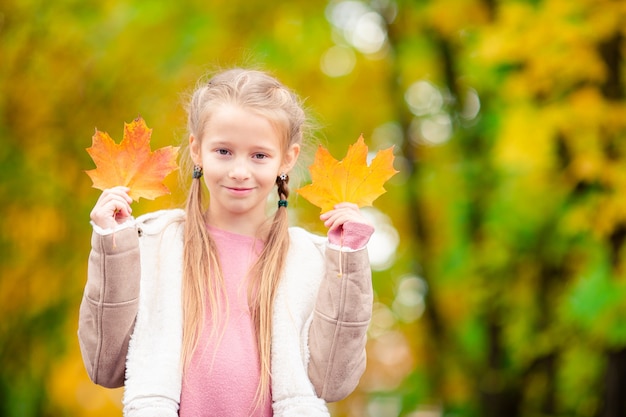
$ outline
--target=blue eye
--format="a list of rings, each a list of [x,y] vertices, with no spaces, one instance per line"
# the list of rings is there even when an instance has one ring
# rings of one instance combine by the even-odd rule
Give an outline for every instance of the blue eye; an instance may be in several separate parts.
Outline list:
[[[228,155],[229,153],[230,152],[226,149],[217,149],[216,152],[220,155]]]

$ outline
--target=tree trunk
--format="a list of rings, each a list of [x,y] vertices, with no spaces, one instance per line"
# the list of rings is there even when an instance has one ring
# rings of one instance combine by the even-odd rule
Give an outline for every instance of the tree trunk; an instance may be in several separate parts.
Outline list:
[[[603,402],[603,406],[600,413],[600,417],[626,417],[626,348],[615,351],[609,351],[607,354],[607,365],[605,375],[605,392]]]

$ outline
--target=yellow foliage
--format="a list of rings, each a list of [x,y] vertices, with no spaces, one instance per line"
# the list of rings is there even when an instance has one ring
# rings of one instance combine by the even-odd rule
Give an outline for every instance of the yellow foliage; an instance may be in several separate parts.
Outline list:
[[[11,278],[0,280],[0,311],[7,315],[13,314],[17,311],[27,311],[30,315],[44,309],[57,302],[60,295],[63,291],[62,281],[55,276],[56,271],[49,269],[54,265],[49,259],[50,246],[60,244],[67,235],[66,220],[59,209],[44,204],[28,206],[6,203],[3,222],[8,227],[4,227],[5,238],[11,242],[14,255],[3,267],[4,271],[3,276]]]
[[[81,358],[77,343],[75,326],[68,326],[67,335],[68,340],[75,340],[68,352],[62,357],[57,359],[54,363],[50,378],[47,382],[48,394],[53,402],[65,411],[68,415],[90,417],[105,417],[121,415],[123,389],[108,389],[94,384],[88,377]]]
[[[591,231],[591,223],[595,211],[595,207],[593,207],[589,204],[585,205],[580,205],[572,208],[560,219],[559,230],[566,235],[573,235],[584,234]]]
[[[524,64],[520,71],[522,80],[510,80],[503,93],[515,92],[517,87],[526,89],[528,94],[553,94],[579,82],[585,81],[600,82],[606,77],[604,65],[598,54],[596,45],[601,33],[588,30],[591,25],[609,24],[598,18],[585,25],[580,24],[580,20],[596,15],[579,3],[566,0],[550,0],[542,7],[535,7],[529,3],[512,2],[499,5],[500,17],[497,23],[481,31],[481,43],[476,53],[487,63],[499,63]]]
[[[442,34],[445,38],[455,39],[459,38],[463,30],[486,23],[488,19],[488,12],[484,2],[473,0],[437,0],[429,3],[426,12],[427,21]]]
[[[548,111],[566,141],[567,150],[571,155],[572,162],[568,168],[568,174],[573,181],[585,180],[593,182],[597,180],[604,184],[618,187],[622,190],[626,190],[621,179],[623,169],[616,165],[606,151],[609,142],[613,141],[617,147],[622,145],[614,140],[626,131],[626,122],[623,116],[626,112],[626,108],[623,103],[613,103],[607,102],[596,88],[583,88],[570,95],[568,99],[557,106],[552,106]]]
[[[624,32],[625,28],[624,22],[626,22],[626,3],[620,0],[579,0],[583,12],[586,17],[589,24],[586,27],[586,33],[591,39],[598,40],[604,40],[616,33],[620,31]]]
[[[592,214],[592,218],[589,219],[595,233],[600,237],[608,237],[615,229],[617,225],[626,223],[626,195],[622,192],[612,192],[601,198],[597,207],[596,211]]]
[[[554,163],[554,128],[550,120],[538,109],[530,106],[521,105],[508,109],[503,116],[503,125],[494,152],[495,164],[505,171],[517,173],[529,174],[537,180],[548,174]]]

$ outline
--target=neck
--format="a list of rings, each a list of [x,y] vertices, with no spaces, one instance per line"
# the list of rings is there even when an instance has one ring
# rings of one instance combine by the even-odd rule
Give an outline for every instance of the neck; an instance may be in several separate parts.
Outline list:
[[[219,216],[212,212],[209,207],[207,214],[207,224],[216,228],[241,235],[264,239],[269,231],[270,219],[264,216],[256,219],[243,218],[239,217]]]

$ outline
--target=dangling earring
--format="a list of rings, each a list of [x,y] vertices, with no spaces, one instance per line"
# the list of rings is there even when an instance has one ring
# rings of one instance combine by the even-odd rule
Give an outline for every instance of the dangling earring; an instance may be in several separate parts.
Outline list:
[[[283,181],[283,182],[288,180],[288,178],[289,178],[287,174],[283,172],[283,173],[280,174],[278,178],[282,181]]]
[[[192,175],[193,179],[200,179],[203,175],[203,168],[199,165],[195,164],[193,168],[193,173]]]

